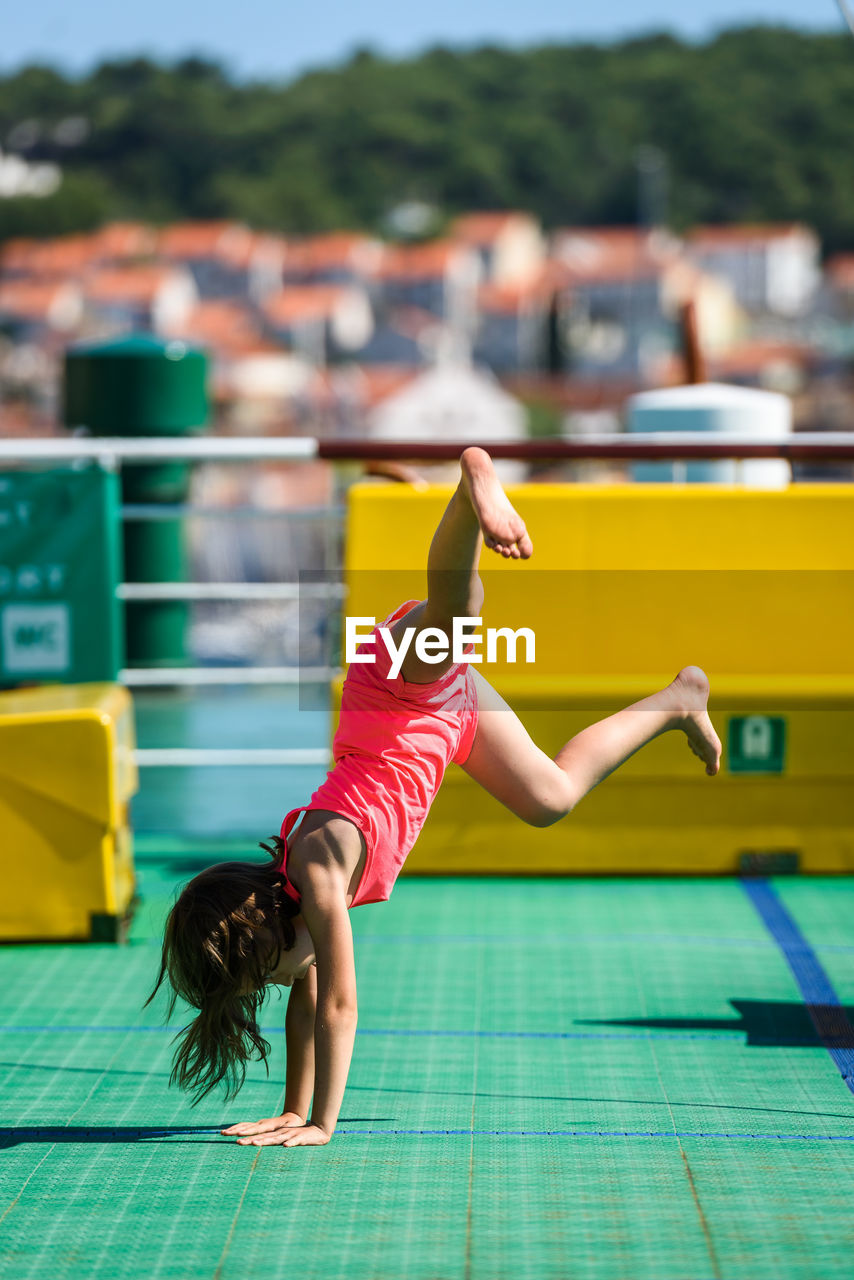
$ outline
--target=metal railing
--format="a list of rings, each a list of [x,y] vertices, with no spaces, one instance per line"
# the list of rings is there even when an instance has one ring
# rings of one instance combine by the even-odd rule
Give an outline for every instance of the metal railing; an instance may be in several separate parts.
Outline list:
[[[41,465],[93,461],[108,468],[155,462],[285,462],[456,461],[469,442],[436,442],[323,440],[312,438],[94,438],[78,436],[68,438],[0,439],[0,464]],[[777,458],[793,461],[854,462],[854,433],[806,433],[775,441],[745,433],[717,434],[668,432],[624,435],[600,434],[581,438],[483,442],[482,446],[496,459],[535,461],[626,461]],[[346,592],[342,584],[277,582],[166,582],[120,584],[116,592],[122,601],[294,601],[311,598],[339,602]],[[124,668],[120,680],[129,687],[325,683],[337,672],[332,667],[209,666],[170,668]],[[325,749],[272,749],[140,748],[134,756],[141,767],[329,765],[331,753]],[[199,515],[226,515],[232,518],[281,517],[285,513],[267,508],[201,508],[190,505],[138,504],[121,508],[122,519],[157,520]]]
[[[456,461],[467,446],[475,442],[430,442],[320,439],[307,437],[257,438],[207,437],[191,438],[90,438],[0,439],[0,462],[50,462],[90,459],[107,466],[166,461],[425,461]],[[517,441],[477,442],[495,458],[531,461],[558,460],[584,460],[741,459],[774,458],[792,461],[854,461],[854,432],[806,432],[775,440],[747,433],[659,432],[626,434],[600,433],[573,439],[557,438]]]

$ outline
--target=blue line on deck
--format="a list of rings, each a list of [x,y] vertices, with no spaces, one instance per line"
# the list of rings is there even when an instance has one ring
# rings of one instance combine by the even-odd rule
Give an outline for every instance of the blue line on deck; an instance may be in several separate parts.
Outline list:
[[[823,1142],[854,1142],[854,1135],[801,1134],[695,1131],[509,1130],[480,1130],[462,1127],[451,1129],[399,1129],[381,1130],[335,1129],[334,1137],[378,1136],[521,1137],[684,1139],[689,1138]],[[79,1126],[31,1127],[22,1126],[18,1128],[0,1128],[0,1144],[22,1144],[33,1141],[84,1141],[88,1140],[117,1141],[154,1140],[204,1134],[221,1134],[221,1126],[200,1126],[193,1128],[91,1127]]]
[[[732,1030],[717,1032],[667,1032],[655,1031],[590,1033],[586,1032],[543,1032],[467,1030],[357,1028],[356,1034],[362,1036],[489,1038],[567,1040],[706,1040],[730,1041],[734,1032],[744,1032],[740,1024],[735,1024]],[[5,1033],[98,1033],[165,1033],[177,1035],[181,1028],[177,1026],[153,1026],[19,1025],[1,1027]],[[279,1026],[261,1026],[262,1035],[285,1035],[285,1028]]]
[[[794,1141],[833,1141],[854,1142],[854,1135],[834,1135],[685,1131],[580,1131],[474,1130],[466,1128],[445,1130],[440,1129],[380,1130],[335,1130],[335,1136],[456,1136],[479,1137],[495,1136],[502,1137],[540,1137],[609,1138],[613,1137],[658,1139],[669,1138],[707,1138]]]
[[[854,1094],[854,1030],[829,977],[812,947],[776,893],[771,883],[762,879],[743,879],[742,885],[766,927],[781,949],[803,997],[807,1011],[821,1041],[833,1060],[849,1090]]]

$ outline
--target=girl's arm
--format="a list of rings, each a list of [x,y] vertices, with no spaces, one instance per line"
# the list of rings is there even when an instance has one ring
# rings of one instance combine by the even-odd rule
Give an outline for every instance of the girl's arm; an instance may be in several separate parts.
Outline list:
[[[357,999],[352,934],[346,900],[346,881],[340,868],[310,861],[300,869],[301,912],[314,943],[317,974],[317,1007],[314,1030],[315,1076],[314,1099],[310,1118],[307,1124],[278,1124],[262,1131],[256,1129],[237,1138],[243,1145],[324,1145],[329,1142],[337,1122],[351,1060],[357,1021]]]
[[[315,1061],[314,1042],[317,995],[317,982],[316,969],[312,965],[304,979],[296,980],[291,988],[286,1015],[286,1086],[283,1113],[300,1117],[299,1123],[304,1124],[309,1114],[314,1086]]]
[[[289,1132],[296,1126],[304,1126],[309,1112],[314,1084],[314,1038],[317,986],[316,969],[312,966],[304,979],[295,981],[290,991],[286,1015],[286,1088],[282,1115],[253,1122],[241,1122],[221,1131],[224,1135],[247,1138],[264,1134],[271,1135],[285,1129]]]
[[[300,874],[302,893],[301,912],[315,945],[318,991],[315,1030],[315,1093],[309,1125],[285,1145],[302,1145],[307,1142],[328,1141],[334,1131],[343,1098],[352,1055],[358,1014],[352,931],[345,895],[347,886],[341,869],[310,862]]]

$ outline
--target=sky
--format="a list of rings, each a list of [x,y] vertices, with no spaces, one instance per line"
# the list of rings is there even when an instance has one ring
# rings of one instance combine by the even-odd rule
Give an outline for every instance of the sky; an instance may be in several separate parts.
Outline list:
[[[82,74],[104,59],[143,53],[162,61],[173,61],[192,53],[215,58],[236,78],[291,79],[310,67],[329,66],[345,60],[354,49],[365,46],[390,56],[405,57],[437,43],[465,48],[488,42],[517,47],[546,42],[568,43],[579,40],[612,41],[644,32],[667,30],[688,40],[703,40],[721,29],[756,21],[813,30],[845,30],[836,0],[646,0],[527,0],[423,0],[420,4],[405,0],[290,0],[152,0],[131,4],[111,0],[83,0],[83,4],[69,4],[67,0],[6,0],[0,40],[0,70],[7,71],[32,62],[46,63],[70,74]]]

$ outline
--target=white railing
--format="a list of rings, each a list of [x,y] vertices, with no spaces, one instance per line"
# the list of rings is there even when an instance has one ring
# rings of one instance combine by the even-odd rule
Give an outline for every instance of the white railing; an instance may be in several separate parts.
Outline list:
[[[0,439],[0,461],[50,462],[90,459],[109,467],[124,463],[141,463],[167,461],[304,461],[317,459],[319,441],[313,438],[273,437],[201,437],[97,438],[81,436],[36,439],[26,438]]]
[[[193,748],[139,748],[134,753],[136,765],[143,767],[206,766],[279,766],[311,765],[328,766],[331,762],[331,752],[324,748],[299,748],[285,749],[245,748],[223,749]]]
[[[315,599],[320,600],[343,600],[346,590],[341,584],[257,583],[238,582],[230,583],[202,582],[166,582],[162,583],[121,583],[117,589],[117,597],[125,601],[243,601],[274,600],[287,601]]]
[[[469,442],[329,441],[312,438],[244,438],[218,437],[94,438],[81,435],[63,438],[0,439],[0,464],[40,465],[90,460],[112,470],[124,465],[173,461],[194,462],[308,461],[456,460]],[[854,433],[806,433],[775,441],[745,433],[652,433],[588,435],[582,438],[482,443],[495,458],[567,460],[608,459],[617,460],[775,457],[793,460],[854,461]],[[294,601],[300,599],[342,601],[346,589],[340,584],[229,582],[120,583],[116,593],[122,601]],[[126,668],[120,672],[120,681],[130,687],[325,683],[337,672],[331,667],[210,666],[163,668]],[[329,765],[328,749],[256,749],[140,748],[134,756],[141,767]],[[200,514],[258,518],[305,515],[251,507],[202,509],[182,504],[135,504],[121,508],[122,519],[162,520]]]
[[[241,684],[250,685],[271,685],[324,684],[337,674],[337,669],[329,667],[304,668],[296,666],[211,666],[207,667],[188,667],[124,668],[119,673],[119,682],[131,688],[152,687],[208,686]]]

